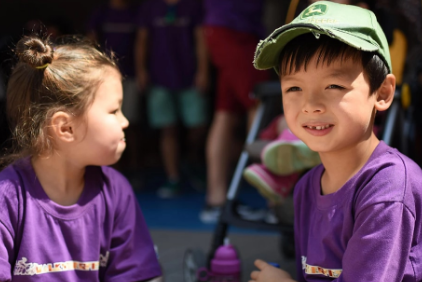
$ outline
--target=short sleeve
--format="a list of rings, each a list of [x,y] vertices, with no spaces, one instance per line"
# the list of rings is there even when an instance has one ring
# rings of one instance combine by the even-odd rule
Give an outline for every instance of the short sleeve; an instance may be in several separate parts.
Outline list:
[[[0,248],[0,281],[4,282],[7,281],[11,281],[11,266],[10,259],[14,257],[13,247],[14,243],[13,242],[13,237],[11,233],[1,221],[0,226],[0,241],[1,239]]]
[[[368,206],[357,215],[352,237],[349,241],[342,260],[343,269],[343,273],[337,281],[402,281],[406,266],[407,261],[410,255],[415,221],[413,216],[405,206],[400,202],[385,202]]]
[[[17,233],[18,229],[18,222],[20,222],[20,204],[21,195],[17,192],[18,184],[11,180],[0,180],[0,281],[4,282],[11,281],[12,266],[14,265],[16,259],[15,254],[19,251],[15,249],[15,242],[19,236]]]
[[[407,274],[413,276],[413,270],[409,272],[409,268],[412,246],[419,246],[419,234],[415,232],[417,217],[414,207],[419,205],[415,200],[413,193],[420,194],[419,189],[409,182],[408,165],[393,154],[389,153],[385,159],[380,158],[367,165],[366,176],[363,172],[359,181],[366,184],[359,184],[360,188],[356,194],[353,207],[354,221],[352,236],[349,240],[342,260],[343,272],[338,281],[363,281],[367,282],[376,281],[402,281]],[[420,175],[413,175],[414,178],[420,178]]]
[[[141,210],[131,187],[127,180],[121,175],[116,172],[112,185],[119,189],[115,195],[115,202],[116,207],[115,211],[113,229],[109,254],[109,259],[104,281],[108,282],[129,281],[141,281],[161,276],[161,271],[155,251],[153,243]]]

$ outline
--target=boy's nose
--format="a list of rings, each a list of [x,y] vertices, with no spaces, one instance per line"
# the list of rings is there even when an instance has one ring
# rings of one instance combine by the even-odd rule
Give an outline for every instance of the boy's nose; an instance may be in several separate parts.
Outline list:
[[[303,112],[307,114],[316,114],[325,112],[325,107],[323,102],[322,104],[322,101],[313,95],[312,97],[307,97],[303,107]]]

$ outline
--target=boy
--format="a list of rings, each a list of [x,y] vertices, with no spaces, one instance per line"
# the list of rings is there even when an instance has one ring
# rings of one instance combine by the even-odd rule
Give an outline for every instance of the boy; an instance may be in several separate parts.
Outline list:
[[[205,136],[207,119],[207,103],[204,93],[207,87],[208,79],[208,62],[202,28],[202,7],[200,1],[192,0],[149,0],[142,3],[139,17],[135,56],[137,76],[140,88],[145,91],[148,86],[147,107],[148,119],[152,127],[161,130],[160,146],[167,178],[167,182],[158,190],[158,196],[162,198],[170,198],[176,196],[180,191],[178,123],[179,115],[188,130],[188,138],[190,152],[197,153]]]
[[[358,7],[320,1],[309,6],[293,22],[278,29],[258,45],[254,64],[257,69],[275,68],[280,77],[284,112],[289,128],[313,150],[319,152],[322,164],[314,168],[300,180],[295,189],[295,237],[298,281],[420,281],[422,277],[422,267],[420,261],[422,254],[422,190],[422,171],[414,162],[377,139],[372,130],[376,112],[387,110],[393,99],[395,88],[395,78],[392,72],[387,41],[373,13]],[[293,281],[289,274],[258,259],[255,263],[259,270],[251,273],[252,281]]]
[[[222,1],[210,0],[204,0],[205,13],[204,26],[206,41],[211,61],[216,70],[216,93],[213,118],[207,139],[206,148],[207,172],[207,184],[206,203],[199,216],[203,223],[216,223],[221,213],[221,208],[225,202],[232,161],[239,157],[239,152],[233,150],[237,129],[246,118],[247,127],[251,126],[257,107],[257,100],[249,96],[256,84],[268,80],[268,72],[256,71],[250,63],[253,59],[254,50],[260,38],[264,38],[265,33],[262,20],[264,1],[260,0],[251,0],[246,2],[242,0],[226,0]],[[246,213],[241,212],[243,217],[250,219],[260,218],[259,213],[249,209],[245,209]]]

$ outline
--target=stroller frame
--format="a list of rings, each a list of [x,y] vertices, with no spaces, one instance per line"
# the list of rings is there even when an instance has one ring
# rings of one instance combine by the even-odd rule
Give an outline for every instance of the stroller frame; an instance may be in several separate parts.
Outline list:
[[[278,231],[287,238],[292,238],[293,234],[293,225],[281,224],[273,224],[262,222],[254,222],[243,219],[235,212],[235,203],[238,197],[240,191],[243,171],[251,159],[247,151],[243,149],[235,169],[227,194],[226,201],[224,205],[212,239],[211,248],[207,257],[207,265],[209,266],[211,260],[218,247],[223,244],[224,239],[227,235],[229,225],[244,228],[264,230]],[[381,129],[382,130],[381,139],[388,145],[392,146],[397,144],[396,148],[406,155],[407,151],[410,133],[405,126],[405,115],[404,110],[401,104],[401,89],[396,89],[393,102],[386,114],[384,124]],[[272,114],[269,109],[274,103],[275,98],[281,99],[281,90],[279,81],[260,83],[256,86],[252,95],[261,101],[255,117],[246,139],[246,145],[251,143],[256,140],[258,134]],[[287,244],[293,243],[293,240],[287,240]],[[282,113],[282,104],[280,103],[280,113]]]

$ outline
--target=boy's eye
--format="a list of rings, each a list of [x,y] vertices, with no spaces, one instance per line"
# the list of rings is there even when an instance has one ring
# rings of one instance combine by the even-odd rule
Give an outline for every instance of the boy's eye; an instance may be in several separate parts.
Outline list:
[[[337,85],[330,85],[326,88],[329,89],[344,89],[344,87]]]
[[[291,87],[286,90],[286,92],[294,92],[302,90],[300,89],[302,88],[298,87],[293,86],[295,87]]]

